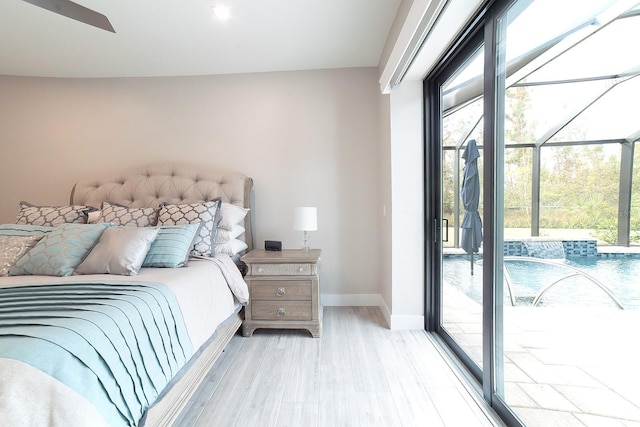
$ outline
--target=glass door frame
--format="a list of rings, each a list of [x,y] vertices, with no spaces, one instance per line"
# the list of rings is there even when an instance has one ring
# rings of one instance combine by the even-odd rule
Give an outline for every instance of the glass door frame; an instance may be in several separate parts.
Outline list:
[[[488,2],[450,49],[447,54],[423,82],[425,148],[424,152],[425,226],[425,329],[436,334],[455,355],[481,386],[484,399],[509,426],[523,426],[521,422],[499,395],[504,383],[503,362],[502,306],[496,303],[502,296],[502,274],[503,252],[500,247],[503,240],[502,217],[503,201],[502,187],[504,141],[496,139],[503,138],[502,126],[499,119],[504,111],[504,104],[498,99],[500,81],[497,75],[499,53],[497,40],[498,28],[497,18],[515,1],[497,0]],[[446,330],[442,325],[442,198],[442,126],[440,89],[446,79],[465,62],[468,57],[484,43],[484,76],[483,101],[484,105],[483,150],[484,159],[483,186],[483,284],[482,367],[478,366]]]
[[[441,180],[443,169],[442,129],[440,89],[444,83],[483,43],[482,28],[476,27],[468,31],[468,37],[464,37],[465,41],[441,66],[436,72],[433,78],[424,80],[425,126],[425,189],[431,190],[425,192],[425,243],[426,269],[425,273],[426,285],[426,329],[436,333],[462,362],[476,380],[482,383],[482,370],[446,330],[442,325],[443,318],[442,305],[442,288],[441,284],[443,251],[442,238],[442,232],[443,214],[442,209],[443,195],[441,189]]]
[[[509,108],[506,104],[506,29],[535,0],[488,0],[477,16],[460,35],[423,82],[424,110],[425,257],[425,329],[435,334],[451,351],[475,378],[485,401],[500,415],[507,425],[523,425],[506,402],[505,386],[504,323],[503,309],[504,297],[504,227],[505,149],[510,147],[505,146],[505,111]],[[483,159],[482,185],[483,227],[482,321],[482,360],[474,361],[454,338],[452,330],[447,331],[443,307],[443,264],[444,254],[442,242],[443,198],[443,170],[446,166],[443,147],[442,88],[446,82],[480,46],[484,46],[483,91],[483,121],[482,137]],[[549,141],[552,136],[547,136],[533,147],[539,147],[548,141],[555,145],[624,144],[620,169],[617,234],[617,241],[629,245],[631,186],[633,175],[633,148],[638,137],[636,131],[625,140]],[[532,195],[531,205],[534,212],[531,221],[533,234],[538,234],[540,177],[537,171],[540,167],[539,157],[533,160]],[[640,15],[637,3],[620,2],[620,6],[633,7],[617,17],[627,18]],[[565,127],[568,121],[558,123]]]

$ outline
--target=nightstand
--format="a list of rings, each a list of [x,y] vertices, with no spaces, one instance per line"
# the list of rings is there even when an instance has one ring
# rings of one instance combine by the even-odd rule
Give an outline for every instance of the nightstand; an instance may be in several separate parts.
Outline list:
[[[240,258],[247,266],[248,270],[245,280],[249,288],[250,298],[245,310],[245,318],[242,329],[245,337],[250,337],[257,328],[288,329],[306,329],[315,337],[322,337],[322,308],[320,304],[318,264],[322,250],[313,249],[307,252],[300,250],[266,251],[262,250],[254,250]]]

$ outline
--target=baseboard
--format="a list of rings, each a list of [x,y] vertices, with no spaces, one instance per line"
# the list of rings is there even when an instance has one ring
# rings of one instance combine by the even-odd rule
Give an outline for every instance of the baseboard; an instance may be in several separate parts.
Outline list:
[[[386,321],[388,327],[392,330],[424,330],[424,315],[393,315],[387,305],[385,301],[380,294],[321,294],[321,304],[324,306],[376,306],[380,308]]]
[[[387,305],[385,300],[381,297],[380,299],[381,303],[380,308],[382,312],[386,322],[387,328],[391,329],[391,320],[392,314],[391,316],[391,311]]]
[[[378,306],[385,303],[380,294],[321,294],[321,304],[324,306]]]
[[[425,330],[425,323],[424,316],[420,315],[391,315],[389,320],[390,330]]]

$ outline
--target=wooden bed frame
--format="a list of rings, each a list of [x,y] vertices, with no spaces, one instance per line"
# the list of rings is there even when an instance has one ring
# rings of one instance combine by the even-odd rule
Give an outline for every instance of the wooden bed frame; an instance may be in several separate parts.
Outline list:
[[[206,347],[180,379],[174,384],[170,388],[162,398],[147,411],[145,425],[149,427],[168,427],[172,426],[218,358],[232,338],[242,325],[242,316],[240,312],[218,328],[218,336]]]
[[[77,182],[72,189],[70,200],[72,205],[86,205],[99,208],[103,201],[134,207],[158,207],[162,202],[175,203],[194,203],[212,200],[219,197],[225,202],[251,209],[245,220],[245,234],[241,237],[248,245],[248,250],[253,250],[252,203],[252,179],[244,174],[212,167],[173,163],[147,166],[125,172],[116,177],[98,178],[94,177]],[[231,339],[241,327],[243,316],[242,312],[233,315],[217,328],[217,336],[202,348],[197,358],[189,362],[189,367],[147,412],[145,422],[146,426],[168,426],[172,425]]]

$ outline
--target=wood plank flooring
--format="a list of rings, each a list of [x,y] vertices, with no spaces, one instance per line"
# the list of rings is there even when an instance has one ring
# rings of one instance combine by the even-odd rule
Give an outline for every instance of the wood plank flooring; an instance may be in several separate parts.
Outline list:
[[[257,330],[251,338],[245,338],[237,333],[174,425],[178,427],[226,426],[261,427],[265,426],[318,427],[343,426],[444,426],[448,427],[501,425],[484,412],[423,331],[390,331],[385,327],[381,311],[376,307],[324,307],[324,338],[314,339],[305,331],[277,330]]]

